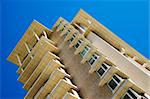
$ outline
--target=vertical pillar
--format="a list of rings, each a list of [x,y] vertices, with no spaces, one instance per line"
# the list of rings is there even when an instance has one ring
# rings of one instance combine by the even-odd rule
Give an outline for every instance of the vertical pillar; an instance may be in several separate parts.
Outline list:
[[[99,83],[99,87],[100,85],[101,87],[110,80],[113,75],[118,71],[118,68],[113,66],[111,67],[110,68],[107,72],[101,79]]]
[[[81,99],[78,94],[75,90],[71,90],[71,92],[67,92],[63,97],[63,99]]]
[[[23,87],[24,89],[29,90],[30,88],[38,77],[39,77],[40,74],[51,60],[54,59],[61,59],[59,57],[54,54],[50,52],[47,52],[42,59],[37,67],[29,78],[25,83]]]
[[[63,79],[65,77],[70,77],[70,75],[65,72],[62,68],[59,68],[54,71],[53,72],[50,76],[48,80],[45,84],[41,90],[40,88],[40,90],[36,96],[35,95],[35,99],[44,99],[47,95],[49,92],[50,94],[53,89],[57,84],[60,80],[61,79]]]
[[[63,97],[65,94],[67,92],[72,88],[76,89],[77,87],[71,83],[71,81],[67,78],[63,78],[65,79],[60,80],[53,90],[52,91],[49,96],[50,99],[59,99],[63,98]]]
[[[36,81],[33,85],[29,90],[25,97],[25,99],[32,98],[33,98],[40,88],[49,77],[53,71],[54,71],[58,68],[63,66],[64,68],[64,65],[60,64],[59,61],[55,60],[52,60],[46,67]]]
[[[50,51],[54,52],[58,52],[60,50],[58,48],[48,42],[46,42],[45,40],[40,43],[42,44],[41,47],[35,52],[35,56],[34,57],[26,67],[23,73],[19,76],[18,80],[23,83],[25,83],[31,75],[36,68],[40,61],[46,53],[46,52]]]
[[[103,62],[106,60],[105,56],[101,54],[97,61],[94,62],[91,67],[89,71],[90,74],[98,70]]]
[[[126,79],[125,81],[117,91],[113,96],[112,99],[119,99],[124,95],[122,94],[126,94],[125,93],[128,89],[129,88],[134,84],[132,83],[131,79]]]
[[[16,56],[20,67],[22,64],[20,58],[18,54],[16,54]]]

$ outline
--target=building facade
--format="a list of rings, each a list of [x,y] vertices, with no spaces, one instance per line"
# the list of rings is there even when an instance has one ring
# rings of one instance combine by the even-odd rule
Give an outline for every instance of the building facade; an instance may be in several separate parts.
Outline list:
[[[25,99],[77,99],[83,98],[84,99],[146,99],[150,98],[150,61],[143,56],[130,46],[118,37],[108,29],[97,21],[92,17],[82,10],[80,10],[71,22],[69,22],[61,17],[55,23],[51,30],[34,20],[29,27],[26,32],[11,53],[8,58],[9,61],[17,65],[18,67],[17,73],[21,76],[17,80],[24,84],[23,88],[28,91],[27,92]]]

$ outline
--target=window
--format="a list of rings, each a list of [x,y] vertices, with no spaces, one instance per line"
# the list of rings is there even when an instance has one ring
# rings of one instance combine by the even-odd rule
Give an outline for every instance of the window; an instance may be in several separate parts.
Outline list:
[[[74,34],[73,35],[70,40],[71,43],[75,38],[76,36],[76,33]]]
[[[91,47],[86,46],[83,50],[84,51],[80,52],[80,55],[83,57],[89,52],[90,48]]]
[[[95,54],[94,53],[88,62],[90,65],[94,65],[93,64],[99,57],[99,55]]]
[[[59,28],[62,24],[61,20],[59,24],[57,27],[58,30]]]
[[[108,86],[111,90],[114,94],[114,90],[115,92],[116,90],[120,85],[123,81],[123,79],[119,76],[115,74],[116,75],[113,75],[112,79],[109,81]]]
[[[105,63],[103,63],[99,70],[97,72],[100,77],[104,76],[104,75],[108,70],[110,67],[110,66]]]
[[[77,44],[74,46],[76,49],[80,46],[83,41],[81,39],[79,40],[78,40]]]
[[[64,31],[65,28],[67,24],[65,24],[63,28],[60,30],[61,32]]]
[[[70,30],[69,30],[65,33],[64,37],[66,37],[70,32]]]
[[[123,95],[121,99],[141,99],[141,97],[138,93],[133,90],[134,89],[129,88],[127,92]]]

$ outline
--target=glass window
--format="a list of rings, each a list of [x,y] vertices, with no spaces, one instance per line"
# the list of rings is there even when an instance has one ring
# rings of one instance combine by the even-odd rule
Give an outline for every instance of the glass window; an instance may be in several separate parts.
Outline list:
[[[94,53],[88,62],[90,65],[94,65],[93,64],[99,57],[99,55],[95,54]]]
[[[100,76],[104,76],[103,75],[105,72],[106,71],[102,68],[101,68],[97,71]]]
[[[129,88],[127,92],[123,95],[122,99],[142,99],[139,97],[141,97],[137,92],[130,88]]]
[[[73,35],[70,40],[71,43],[75,38],[76,36],[76,33],[74,34]]]
[[[101,77],[107,72],[110,67],[110,66],[105,63],[103,63],[99,70],[97,72],[100,77]]]
[[[62,32],[65,28],[67,24],[63,25],[65,26],[60,30]]]
[[[74,46],[76,49],[80,46],[83,41],[82,40],[78,40],[77,44]]]
[[[111,80],[109,83],[109,85],[113,91],[117,86],[117,82],[116,84],[115,80]]]
[[[69,30],[65,33],[64,37],[66,37],[70,32],[70,30]]]
[[[83,57],[89,52],[90,48],[91,47],[86,46],[83,50],[84,51],[80,52],[80,55]]]
[[[108,83],[108,85],[112,92],[114,92],[120,85],[123,80],[122,78],[115,74],[115,76],[114,74],[112,78]]]

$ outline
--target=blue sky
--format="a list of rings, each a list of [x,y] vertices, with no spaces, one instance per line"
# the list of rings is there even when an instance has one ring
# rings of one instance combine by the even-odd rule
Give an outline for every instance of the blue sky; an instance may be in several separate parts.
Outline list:
[[[1,46],[1,53],[0,51],[1,58],[0,62],[1,72],[1,96],[0,96],[2,99],[23,98],[26,93],[26,91],[22,89],[22,84],[17,81],[17,79],[19,75],[16,74],[17,66],[7,61],[6,60],[6,59],[24,33],[31,22],[35,19],[50,28],[51,28],[59,16],[61,16],[65,18],[69,21],[73,20],[72,19],[79,10],[81,8],[83,9],[111,30],[117,35],[124,40],[133,47],[146,57],[150,58],[149,54],[150,54],[149,44],[148,17],[148,0],[4,0],[0,2],[2,6],[1,13],[1,21],[0,19],[1,25],[2,25],[0,30],[1,36],[0,34]]]

